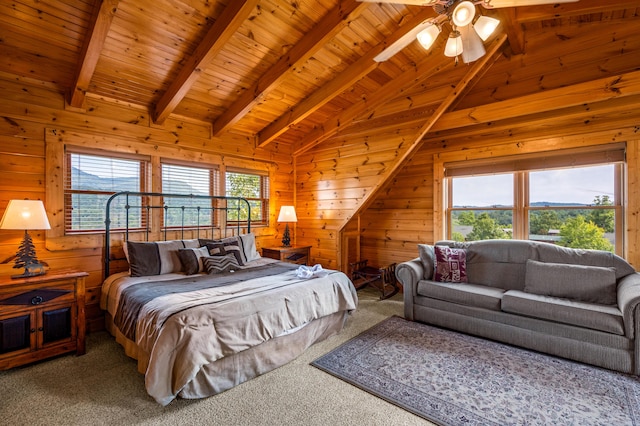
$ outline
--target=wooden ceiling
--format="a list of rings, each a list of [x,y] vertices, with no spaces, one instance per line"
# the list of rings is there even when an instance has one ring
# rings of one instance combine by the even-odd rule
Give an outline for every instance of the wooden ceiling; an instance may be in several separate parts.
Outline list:
[[[349,0],[14,0],[0,4],[0,74],[41,81],[64,92],[70,106],[82,109],[88,96],[146,107],[156,124],[161,125],[170,115],[209,122],[215,137],[229,133],[253,135],[259,147],[276,143],[293,145],[293,151],[299,154],[349,126],[353,132],[405,122],[432,121],[428,128],[444,132],[462,128],[474,107],[582,84],[616,73],[630,73],[640,70],[640,2],[636,0],[581,0],[576,3],[488,10],[478,9],[502,20],[497,33],[486,43],[488,54],[474,64],[457,64],[442,54],[446,31],[428,53],[415,42],[389,60],[378,64],[372,58],[418,23],[437,14],[429,7],[368,3]],[[448,113],[448,122],[437,122],[444,109],[462,111],[460,118]],[[465,91],[451,96],[453,86]],[[473,68],[474,81],[465,81]]]

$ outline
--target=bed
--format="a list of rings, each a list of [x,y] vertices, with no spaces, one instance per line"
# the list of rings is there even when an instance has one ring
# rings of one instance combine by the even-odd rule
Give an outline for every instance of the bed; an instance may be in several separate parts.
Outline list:
[[[101,307],[105,312],[107,329],[128,355],[137,360],[139,372],[144,374],[146,390],[159,404],[166,405],[177,397],[191,399],[214,395],[290,362],[315,343],[341,331],[349,314],[357,308],[358,299],[352,281],[342,272],[286,263],[260,257],[250,223],[223,223],[231,216],[230,209],[250,210],[251,204],[245,199],[167,194],[127,192],[116,194],[107,202],[105,248],[105,278],[102,288]],[[184,212],[195,207],[206,225],[194,226],[193,216],[177,229],[159,228],[154,222],[170,223],[168,204]],[[125,208],[126,214],[115,217],[136,217],[136,227],[130,228],[127,221],[113,225],[114,208]],[[112,273],[111,263],[119,260],[118,242],[127,261],[128,269]],[[154,229],[166,239],[153,241]],[[188,207],[178,205],[174,199],[183,198]],[[159,201],[159,209],[155,210],[153,200]],[[231,229],[233,235],[220,235]]]

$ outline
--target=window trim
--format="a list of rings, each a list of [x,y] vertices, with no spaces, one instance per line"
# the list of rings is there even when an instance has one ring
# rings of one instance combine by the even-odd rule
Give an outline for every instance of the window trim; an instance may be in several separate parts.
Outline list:
[[[434,231],[436,231],[435,222],[438,216],[443,220],[444,227],[440,227],[440,234],[445,238],[450,238],[452,230],[452,211],[471,210],[462,208],[453,208],[452,204],[453,178],[485,174],[502,174],[513,173],[514,179],[513,192],[514,207],[496,208],[484,207],[480,210],[507,210],[513,212],[513,239],[529,239],[529,215],[530,211],[558,210],[558,207],[531,207],[529,200],[529,172],[556,169],[614,164],[614,187],[615,193],[612,206],[589,206],[588,209],[598,209],[613,210],[615,215],[615,242],[614,253],[621,255],[625,252],[626,243],[624,230],[625,224],[624,208],[625,204],[624,183],[626,160],[626,143],[609,144],[516,155],[490,157],[470,160],[443,162],[445,161],[434,162],[434,166],[441,165],[434,168],[434,195],[438,196],[438,189],[442,189],[439,197],[442,201],[441,209],[434,211]],[[441,186],[436,185],[438,169],[441,174]],[[569,209],[574,208],[569,206],[560,209]]]
[[[257,170],[245,168],[230,167],[226,167],[223,174],[221,176],[221,185],[224,190],[224,194],[227,195],[227,190],[226,186],[227,178],[227,173],[232,173],[252,175],[260,176],[260,191],[263,196],[262,198],[245,197],[249,202],[254,201],[260,201],[262,206],[261,213],[262,220],[258,221],[252,221],[252,226],[269,226],[270,198],[270,177],[268,171]],[[235,226],[239,221],[229,220],[228,216],[224,218],[228,226]]]

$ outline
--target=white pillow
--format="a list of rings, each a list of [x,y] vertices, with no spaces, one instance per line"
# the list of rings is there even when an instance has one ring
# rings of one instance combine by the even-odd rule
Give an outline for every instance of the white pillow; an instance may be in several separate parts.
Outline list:
[[[239,236],[239,240],[242,246],[243,251],[246,263],[248,262],[262,258],[257,250],[255,240],[255,236],[252,232],[248,234],[244,234]]]

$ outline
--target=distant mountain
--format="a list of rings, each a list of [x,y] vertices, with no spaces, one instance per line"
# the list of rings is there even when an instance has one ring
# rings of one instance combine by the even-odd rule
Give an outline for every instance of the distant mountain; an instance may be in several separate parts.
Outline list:
[[[75,189],[84,190],[94,190],[96,189],[108,191],[129,191],[136,192],[140,191],[138,179],[133,177],[111,178],[103,178],[99,176],[85,172],[75,167],[72,167],[72,182],[74,182]],[[202,195],[208,195],[207,193],[199,192],[186,182],[172,179],[170,193]]]

